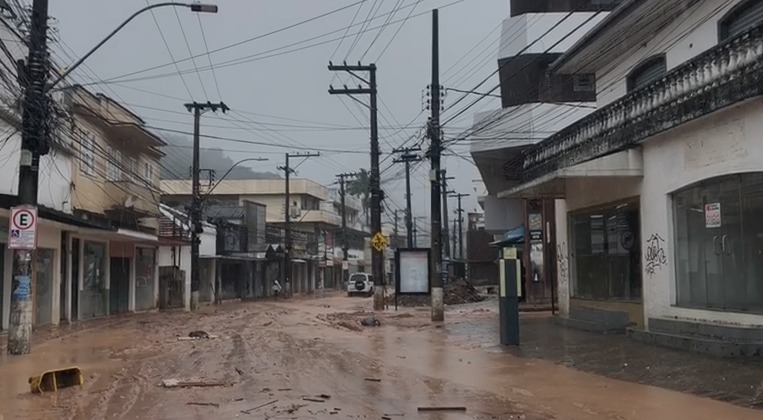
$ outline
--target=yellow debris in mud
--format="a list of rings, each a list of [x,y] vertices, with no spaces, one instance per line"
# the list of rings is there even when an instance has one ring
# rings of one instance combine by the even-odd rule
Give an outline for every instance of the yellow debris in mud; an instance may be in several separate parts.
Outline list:
[[[58,389],[75,386],[80,386],[84,384],[84,379],[80,369],[77,367],[69,367],[67,368],[44,371],[41,375],[29,378],[29,382],[32,393],[56,392]]]

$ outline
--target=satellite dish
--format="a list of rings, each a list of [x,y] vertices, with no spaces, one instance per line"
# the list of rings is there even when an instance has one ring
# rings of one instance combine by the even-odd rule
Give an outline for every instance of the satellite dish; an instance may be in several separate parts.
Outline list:
[[[133,195],[131,195],[126,198],[124,202],[124,207],[129,208],[134,207],[135,204],[137,200],[137,197]]]

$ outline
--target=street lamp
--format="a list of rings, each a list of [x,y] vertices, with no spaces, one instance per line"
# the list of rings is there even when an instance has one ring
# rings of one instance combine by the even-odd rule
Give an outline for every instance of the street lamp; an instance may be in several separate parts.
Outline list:
[[[218,6],[211,4],[167,2],[149,5],[135,12],[109,34],[76,62],[63,72],[51,83],[46,86],[46,91],[50,90],[59,83],[84,62],[88,58],[138,15],[150,10],[163,7],[182,7],[189,8],[192,12],[201,13],[218,13]]]
[[[234,168],[243,163],[253,161],[267,161],[267,158],[255,157],[257,158],[246,158],[234,163],[226,172],[210,189],[205,195],[209,196],[212,192],[230,173]]]

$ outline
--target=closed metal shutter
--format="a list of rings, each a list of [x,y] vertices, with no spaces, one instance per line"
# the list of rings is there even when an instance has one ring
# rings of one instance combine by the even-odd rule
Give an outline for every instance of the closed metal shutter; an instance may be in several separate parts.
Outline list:
[[[763,1],[759,0],[750,0],[746,4],[732,12],[733,13],[725,18],[721,25],[721,40],[723,40],[734,37],[750,29],[763,23]]]
[[[663,76],[667,70],[666,62],[664,57],[658,57],[648,61],[633,71],[628,79],[628,90],[634,90],[649,84]]]

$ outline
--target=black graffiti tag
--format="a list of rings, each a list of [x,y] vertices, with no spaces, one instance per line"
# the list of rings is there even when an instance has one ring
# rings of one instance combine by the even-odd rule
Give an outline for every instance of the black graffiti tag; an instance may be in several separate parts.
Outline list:
[[[645,260],[646,262],[645,271],[651,278],[657,270],[660,270],[667,265],[667,259],[664,247],[665,240],[657,233],[653,233],[646,242]]]

